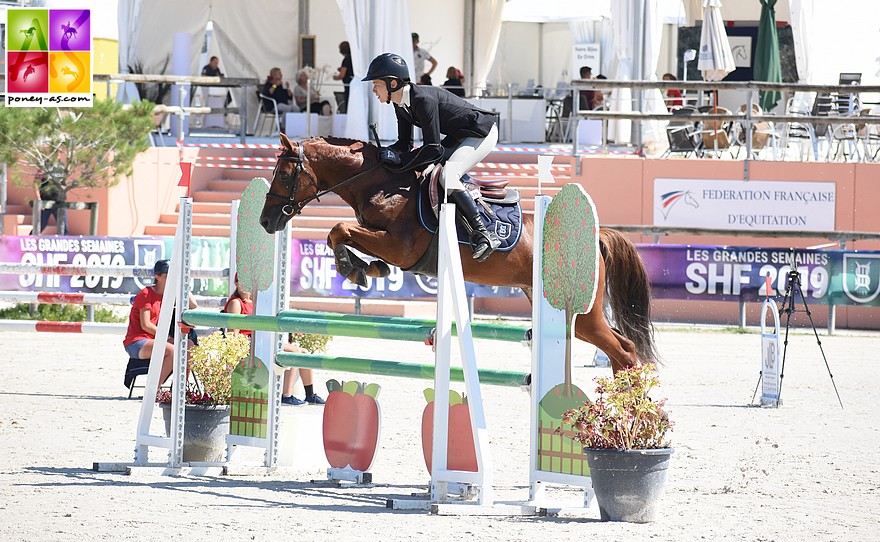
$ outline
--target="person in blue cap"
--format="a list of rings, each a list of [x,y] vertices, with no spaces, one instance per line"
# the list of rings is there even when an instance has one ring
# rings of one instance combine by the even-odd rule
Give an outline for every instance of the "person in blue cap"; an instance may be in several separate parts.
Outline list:
[[[124,348],[129,358],[142,359],[150,359],[155,345],[155,337],[169,269],[169,260],[158,260],[154,265],[154,284],[143,288],[134,298],[130,312],[128,329],[123,342]],[[160,374],[160,384],[165,382],[172,372],[174,356],[173,335],[169,335],[169,341],[164,344],[163,364]],[[199,306],[190,293],[189,302],[189,308],[194,309]]]

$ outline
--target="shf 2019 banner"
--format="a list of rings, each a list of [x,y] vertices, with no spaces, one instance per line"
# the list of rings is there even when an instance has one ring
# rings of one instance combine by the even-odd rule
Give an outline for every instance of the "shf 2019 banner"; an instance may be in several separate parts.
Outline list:
[[[802,250],[690,245],[639,245],[639,251],[647,267],[654,297],[658,298],[725,301],[759,301],[767,295],[765,277],[770,276],[774,297],[784,293],[793,259],[799,272],[801,288],[809,303],[880,306],[880,252],[831,250]],[[41,236],[37,237],[0,237],[0,261],[9,263],[91,266],[149,266],[171,254],[173,237],[118,238]],[[431,297],[436,294],[437,280],[418,276],[393,268],[390,277],[369,280],[367,287],[356,286],[337,274],[331,249],[322,241],[292,240],[290,293],[297,296],[353,297],[402,299]],[[38,291],[136,293],[151,281],[132,278],[24,274],[0,275],[0,291]],[[193,242],[191,260],[196,268],[226,268],[229,264],[229,239],[197,238]],[[479,297],[518,297],[523,295],[518,289],[467,284],[468,295]],[[224,296],[227,292],[226,280],[194,279],[192,287],[195,294]]]

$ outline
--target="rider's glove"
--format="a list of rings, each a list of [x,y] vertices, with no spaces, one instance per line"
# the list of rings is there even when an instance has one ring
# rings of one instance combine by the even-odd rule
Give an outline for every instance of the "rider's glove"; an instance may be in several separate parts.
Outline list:
[[[400,154],[389,148],[384,148],[379,150],[379,158],[381,162],[394,166],[399,166],[401,162]]]

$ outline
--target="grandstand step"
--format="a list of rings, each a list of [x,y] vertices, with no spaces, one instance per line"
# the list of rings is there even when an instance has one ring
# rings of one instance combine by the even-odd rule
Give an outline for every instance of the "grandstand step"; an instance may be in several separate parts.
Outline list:
[[[192,235],[195,237],[224,237],[228,238],[230,234],[230,230],[229,226],[201,225],[194,224]],[[151,236],[174,236],[176,232],[176,223],[174,224],[159,224],[147,225],[144,231],[144,235]]]
[[[192,196],[194,201],[203,202],[225,203],[229,203],[236,199],[240,199],[242,193],[231,191],[209,191],[201,190],[193,193]]]
[[[194,225],[206,225],[229,226],[230,222],[230,217],[229,213],[223,214],[215,214],[193,213],[192,221]],[[163,213],[160,217],[159,223],[163,224],[176,224],[178,220],[178,213]]]
[[[206,214],[224,214],[228,216],[231,212],[231,203],[227,202],[199,202],[193,201],[193,213]],[[179,202],[175,206],[174,211],[179,213]]]
[[[227,192],[235,192],[239,194],[239,198],[244,192],[252,180],[239,180],[223,178],[209,181],[208,184],[208,189],[212,191]]]
[[[408,301],[361,298],[360,305],[360,314],[375,316],[387,316],[432,319],[436,318],[436,302],[430,301]],[[299,297],[293,297],[290,302],[291,309],[335,313],[354,314],[356,309],[355,298]]]

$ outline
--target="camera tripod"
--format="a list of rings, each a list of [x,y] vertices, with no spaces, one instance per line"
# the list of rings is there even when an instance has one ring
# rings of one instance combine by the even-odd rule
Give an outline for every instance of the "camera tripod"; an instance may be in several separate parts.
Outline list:
[[[807,315],[836,395],[842,409],[843,405],[825,354],[805,296],[801,288],[801,278],[797,268],[795,251],[791,250],[791,268],[786,278],[786,284],[782,304],[779,310],[780,317],[785,313],[785,330],[781,368],[779,379],[779,400],[781,401],[782,386],[784,379],[784,374],[790,324],[792,314],[798,311],[796,307],[795,294],[800,295],[804,311]]]

